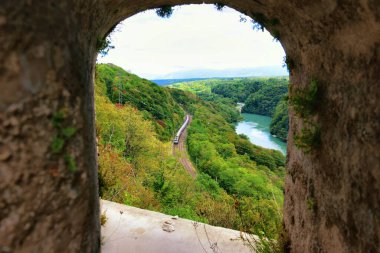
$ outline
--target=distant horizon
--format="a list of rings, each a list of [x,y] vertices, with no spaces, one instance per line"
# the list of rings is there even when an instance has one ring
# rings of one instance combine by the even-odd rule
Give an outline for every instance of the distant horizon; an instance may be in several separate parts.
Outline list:
[[[242,76],[224,77],[217,76],[211,77],[198,77],[180,78],[167,78],[159,79],[161,78],[155,79],[156,78],[151,79],[147,79],[147,80],[152,81],[169,80],[185,80],[194,79],[198,80],[215,79],[228,79],[245,78],[263,78],[280,77],[288,77],[288,75],[271,75],[269,76]]]
[[[146,79],[160,86],[166,86],[181,83],[192,82],[206,80],[230,80],[239,79],[260,78],[279,78],[284,77],[282,78],[287,78],[290,76],[288,75],[273,75],[269,76],[244,76],[224,77],[217,77],[219,76],[212,77],[198,77],[184,78],[154,79]]]
[[[284,67],[274,66],[270,66],[250,68],[235,68],[219,70],[217,69],[195,69],[187,71],[177,72],[172,73],[156,77],[149,78],[140,76],[140,75],[132,72],[132,71],[125,69],[122,66],[117,66],[123,68],[126,71],[132,74],[136,75],[140,77],[156,83],[160,85],[165,85],[177,83],[176,81],[180,81],[185,80],[185,82],[192,81],[212,79],[225,79],[248,78],[256,78],[285,77],[289,77],[289,73]],[[98,63],[103,64],[117,65],[113,63]],[[191,73],[191,75],[186,76],[182,74],[184,73],[188,74]],[[261,69],[261,72],[252,73],[254,72]],[[264,75],[263,73],[263,69],[267,71]],[[244,74],[241,74],[245,71],[248,71]],[[227,76],[226,73],[230,73]],[[281,69],[281,71],[277,70]],[[210,73],[216,74],[214,75]]]

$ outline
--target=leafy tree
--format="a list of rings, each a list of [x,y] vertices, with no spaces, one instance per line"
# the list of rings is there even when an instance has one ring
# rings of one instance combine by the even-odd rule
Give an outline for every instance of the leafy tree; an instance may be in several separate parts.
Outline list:
[[[250,113],[259,114],[272,117],[274,113],[275,108],[280,101],[288,91],[287,81],[283,81],[282,83],[278,83],[272,84],[270,82],[264,86],[258,91],[252,94],[248,97],[242,110],[243,112]]]
[[[287,101],[284,99],[277,104],[274,113],[270,126],[270,134],[275,135],[285,141],[286,141],[289,128],[288,106],[288,105]]]

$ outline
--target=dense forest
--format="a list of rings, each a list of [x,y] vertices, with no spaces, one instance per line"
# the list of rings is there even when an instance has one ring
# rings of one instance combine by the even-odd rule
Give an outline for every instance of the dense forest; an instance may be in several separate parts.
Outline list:
[[[97,65],[95,89],[97,138],[98,138],[100,194],[102,198],[122,203],[208,223],[214,225],[236,229],[275,238],[280,227],[283,199],[283,183],[285,158],[280,152],[261,148],[250,143],[245,136],[237,136],[231,123],[240,116],[234,109],[234,103],[229,99],[217,97],[220,101],[212,102],[203,100],[191,93],[171,88],[164,88],[128,73],[115,65]],[[172,129],[178,127],[183,119],[185,111],[193,115],[193,121],[189,127],[187,141],[188,151],[198,171],[196,179],[192,178],[172,154],[170,136]]]
[[[181,124],[184,116],[184,113],[180,106],[175,102],[168,91],[160,87],[145,79],[142,79],[135,75],[127,73],[120,67],[110,64],[99,64],[97,67],[97,79],[105,88],[105,93],[112,103],[119,105],[122,105],[126,103],[138,109],[143,114],[145,119],[150,119],[152,122],[158,135],[158,138],[165,141],[170,140],[174,133]]]
[[[220,98],[225,98],[230,99],[225,102],[235,103],[239,102],[245,104],[242,108],[242,113],[247,113],[258,114],[271,117],[272,119],[270,130],[271,134],[275,135],[285,141],[286,141],[288,129],[288,110],[286,98],[288,91],[288,78],[282,77],[274,77],[270,78],[260,77],[254,78],[236,78],[228,80],[214,79],[188,82],[171,85],[171,87],[177,88],[197,94],[199,97],[204,98],[209,101],[220,101]]]

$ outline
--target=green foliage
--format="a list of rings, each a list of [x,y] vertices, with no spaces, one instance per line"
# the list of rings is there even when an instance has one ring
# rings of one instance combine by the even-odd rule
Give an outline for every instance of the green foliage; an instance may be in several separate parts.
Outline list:
[[[103,57],[106,56],[111,49],[114,49],[114,46],[110,43],[112,43],[110,37],[108,36],[103,38],[99,37],[97,38],[96,45],[96,49],[99,54]]]
[[[291,247],[290,246],[290,240],[288,234],[284,229],[283,224],[282,226],[278,228],[278,234],[276,238],[274,239],[270,239],[264,236],[259,234],[257,237],[254,235],[243,234],[242,233],[241,238],[245,244],[246,245],[251,249],[251,251],[258,253],[281,253],[290,252]]]
[[[280,152],[268,150],[251,144],[248,140],[238,136],[229,122],[236,119],[235,105],[232,99],[217,95],[203,94],[204,101],[189,92],[159,87],[135,76],[121,71],[118,67],[110,65],[98,65],[95,89],[96,115],[99,157],[99,177],[100,193],[102,198],[203,222],[253,233],[261,233],[270,238],[275,238],[281,219],[283,196],[284,158]],[[166,132],[156,126],[158,118],[175,129],[182,123],[183,111],[180,106],[193,114],[193,120],[188,130],[188,151],[198,170],[198,176],[194,181],[179,162],[170,154],[171,143],[165,143],[164,136]],[[131,96],[123,96],[123,90]],[[155,113],[161,106],[160,113]]]
[[[205,100],[215,102],[216,98],[215,94],[219,95],[232,100],[229,101],[224,101],[222,102],[231,104],[234,102],[240,102],[245,103],[242,112],[259,114],[268,116],[272,116],[277,105],[288,92],[288,78],[282,77],[276,77],[268,78],[262,77],[260,78],[248,78],[218,79],[213,79],[181,83],[172,85],[170,87],[192,92],[196,94]]]
[[[280,79],[271,78],[267,80],[266,84],[262,86],[262,88],[256,92],[251,94],[247,99],[243,108],[242,109],[243,112],[250,113],[258,114],[272,117],[274,113],[275,109],[277,105],[288,91],[288,80],[284,78]]]
[[[75,135],[76,131],[77,130],[73,127],[69,127],[65,128],[62,128],[62,133],[63,137],[67,139],[70,138]]]
[[[235,102],[245,102],[249,95],[258,91],[265,85],[266,79],[262,78],[255,78],[250,79],[236,79],[216,82],[216,85],[212,86],[211,92],[233,100]]]
[[[239,138],[240,136],[241,138],[249,141],[249,137],[247,135],[243,134],[239,134]]]
[[[277,240],[265,238],[266,237],[261,237],[259,240],[255,241],[255,245],[252,247],[255,251],[257,253],[284,253],[284,250],[281,244]]]
[[[217,85],[220,80],[216,79],[208,79],[206,80],[200,80],[196,81],[186,82],[175,84],[169,85],[169,87],[179,89],[185,91],[191,92],[196,94],[203,93],[210,93],[212,88]]]
[[[118,106],[128,104],[136,108],[143,113],[145,118],[152,121],[160,139],[165,141],[170,140],[181,124],[184,116],[184,111],[173,99],[168,90],[161,87],[147,80],[138,77],[125,71],[121,68],[111,64],[97,64],[96,80],[97,78],[96,87],[102,94],[107,96],[112,102]]]
[[[301,130],[301,134],[297,135],[294,136],[294,140],[296,148],[302,149],[305,153],[309,153],[314,149],[319,148],[321,143],[320,136],[320,129],[318,126],[314,125],[309,125]]]
[[[66,118],[66,109],[62,109],[57,112],[54,113],[52,117],[51,122],[53,126],[57,131],[57,135],[54,138],[51,144],[51,149],[54,154],[61,154],[63,151],[65,147],[66,143],[70,138],[74,136],[76,132],[76,128],[72,127],[64,127],[64,122]],[[71,172],[75,172],[77,168],[75,161],[75,160],[71,155],[65,154],[64,159],[65,163],[67,167]]]
[[[230,122],[238,121],[240,118],[238,113],[231,106],[238,102],[246,103],[242,110],[242,112],[260,114],[272,117],[271,128],[271,134],[275,135],[286,142],[289,127],[288,108],[287,100],[283,98],[288,95],[288,78],[280,77],[276,78],[249,78],[215,79],[190,82],[170,85],[170,87],[176,88],[197,94],[202,100],[212,102],[218,104],[222,109],[220,113]]]
[[[71,155],[69,154],[65,154],[64,159],[66,165],[70,172],[75,172],[77,169],[75,158]]]
[[[237,153],[241,155],[246,155],[256,162],[260,165],[263,165],[267,167],[272,170],[274,170],[278,167],[280,166],[284,166],[285,164],[284,158],[281,152],[273,150],[267,150],[259,146],[254,145],[248,140],[250,139],[241,138],[239,139],[234,139],[233,142],[235,146],[236,150]]]
[[[289,128],[288,106],[287,100],[286,99],[282,99],[277,105],[274,112],[270,126],[270,134],[275,135],[285,141],[286,141]]]
[[[263,77],[261,78],[237,78],[224,80],[222,79],[214,79],[190,82],[171,85],[170,87],[192,92],[198,95],[203,99],[208,97],[216,97],[215,94],[231,99],[231,102],[240,102],[244,103],[243,112],[260,114],[268,116],[272,116],[276,106],[280,101],[288,92],[288,78],[282,77],[277,77],[267,78]]]
[[[51,120],[52,124],[56,129],[61,128],[61,124],[62,124],[66,116],[65,117],[65,113],[64,110],[60,110],[60,111],[54,113]]]
[[[281,222],[281,211],[276,211],[282,204],[283,199],[282,195],[283,185],[282,180],[285,160],[283,156],[280,152],[267,150],[263,148],[253,145],[247,140],[238,136],[235,132],[233,127],[224,119],[218,111],[218,108],[213,108],[209,103],[199,103],[194,101],[193,106],[194,116],[193,121],[188,131],[188,147],[190,155],[200,171],[208,175],[210,179],[217,181],[219,186],[223,188],[229,194],[235,196],[235,203],[241,207],[237,211],[241,220],[240,227],[234,227],[244,231],[257,233],[262,232],[271,237],[275,236],[277,224]]]
[[[159,17],[164,18],[170,18],[173,12],[174,11],[172,6],[171,6],[165,5],[167,6],[163,6],[157,9],[156,8],[156,13]]]
[[[180,216],[184,218],[205,222],[220,226],[238,228],[239,221],[236,211],[233,207],[233,200],[213,179],[201,175],[195,182],[177,160],[170,155],[171,143],[165,143],[159,140],[160,130],[154,127],[156,120],[148,115],[146,110],[139,110],[135,107],[132,99],[128,100],[122,105],[111,102],[106,83],[108,79],[99,78],[111,70],[106,69],[106,73],[100,73],[105,70],[98,65],[95,93],[96,117],[99,157],[99,176],[100,194],[102,198],[143,208]],[[185,107],[191,109],[194,104],[203,103],[200,99],[190,94],[173,91]],[[138,97],[142,99],[151,91],[145,80],[134,77],[136,84],[134,94],[143,93]],[[166,92],[168,90],[160,87],[158,92]],[[176,118],[176,113],[171,112],[171,119]],[[171,104],[167,105],[166,111],[170,109]],[[174,106],[179,106],[175,101]]]
[[[316,80],[312,80],[309,87],[307,89],[303,90],[296,90],[294,95],[290,97],[289,101],[290,103],[293,107],[297,115],[303,118],[305,118],[315,113],[318,105],[318,83]]]
[[[216,94],[210,93],[198,93],[197,95],[204,101],[211,102],[213,103],[209,103],[209,104],[212,110],[217,110],[219,114],[221,114],[225,120],[226,119],[230,123],[239,121],[242,118],[240,114],[236,108],[235,103],[232,99],[226,98]]]
[[[52,150],[52,152],[56,154],[61,153],[61,152],[63,149],[65,142],[65,140],[57,136],[53,139],[51,146]]]
[[[303,90],[295,90],[294,95],[289,98],[289,103],[293,108],[296,114],[304,120],[305,125],[301,131],[301,133],[294,136],[294,141],[297,148],[302,149],[306,153],[310,153],[314,149],[320,148],[321,143],[321,139],[320,137],[321,133],[320,128],[317,124],[313,122],[313,118],[311,117],[317,113],[319,93],[318,83],[314,78],[311,82],[309,87]]]

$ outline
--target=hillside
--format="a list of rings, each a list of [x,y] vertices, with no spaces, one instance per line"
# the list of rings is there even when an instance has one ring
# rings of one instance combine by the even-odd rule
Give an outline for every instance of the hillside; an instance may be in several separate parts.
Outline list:
[[[102,91],[112,103],[120,105],[128,104],[136,108],[143,113],[145,119],[149,119],[154,126],[160,140],[168,141],[180,125],[184,116],[184,112],[180,106],[176,103],[174,101],[166,89],[161,88],[155,84],[145,79],[142,79],[135,75],[128,73],[121,68],[111,64],[99,64],[97,67],[97,81]]]
[[[243,137],[238,136],[230,124],[238,114],[231,104],[207,102],[190,93],[174,89],[164,88],[126,72],[120,68],[112,65],[97,65],[95,89],[96,114],[99,160],[99,181],[101,198],[113,201],[207,223],[213,225],[260,234],[275,238],[281,223],[281,210],[283,199],[284,158],[280,153],[255,146]],[[189,127],[187,140],[189,153],[198,171],[196,179],[192,179],[176,158],[171,153],[170,131],[177,121],[180,125],[185,110],[193,115],[193,122]],[[165,125],[157,124],[158,119],[164,121]],[[163,114],[154,114],[159,109]]]
[[[283,99],[287,96],[288,90],[288,77],[256,77],[254,78],[234,78],[229,80],[215,79],[187,82],[171,85],[171,87],[195,93],[204,100],[210,101],[234,104],[239,102],[244,104],[242,111],[244,113],[248,113],[264,115],[272,118],[270,132],[285,141],[286,141],[288,130],[288,113],[287,102]],[[221,100],[222,98],[227,99],[226,101]]]
[[[165,86],[177,83],[188,82],[194,81],[198,81],[207,79],[209,78],[187,78],[183,79],[153,79],[149,81],[153,81],[151,82],[158,84],[160,86]]]

